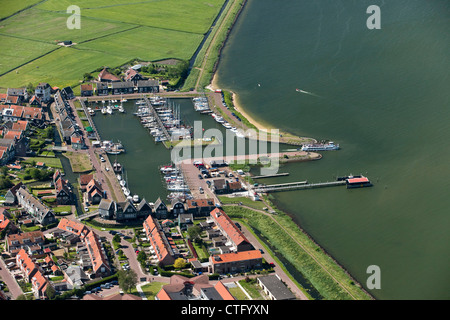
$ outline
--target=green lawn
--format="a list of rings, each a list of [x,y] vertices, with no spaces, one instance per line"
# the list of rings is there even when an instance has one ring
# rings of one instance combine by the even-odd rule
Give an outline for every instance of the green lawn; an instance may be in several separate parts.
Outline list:
[[[58,47],[47,43],[6,36],[0,33],[0,75],[27,62],[38,57],[54,50]]]
[[[48,0],[37,6],[37,8],[45,10],[64,12],[71,5],[77,5],[81,8],[82,23],[83,25],[83,17],[92,17],[107,21],[119,21],[133,24],[194,33],[201,34],[206,32],[216,16],[224,2],[223,0],[209,0],[205,1],[191,0],[172,0],[158,1],[150,0],[144,1],[110,0]]]
[[[63,168],[61,162],[59,158],[39,157],[30,157],[25,160],[24,159],[23,163],[30,164],[34,161],[37,163],[38,162],[44,162],[46,166],[58,169],[62,169]]]
[[[11,15],[30,6],[35,4],[41,1],[42,0],[21,0],[19,1],[2,1],[1,6],[0,15],[0,19],[2,19]]]
[[[17,69],[17,70],[0,77],[0,87],[4,88],[25,86],[29,83],[47,82],[51,85],[61,87],[76,85],[82,78],[84,73],[93,71],[102,66],[114,66],[122,64],[126,62],[125,58],[116,56],[112,54],[106,54],[100,51],[84,50],[80,50],[73,48],[60,47],[59,49],[37,60],[31,62]]]
[[[246,206],[256,209],[261,210],[267,206],[261,201],[254,201],[246,197],[235,197],[219,196],[219,199],[224,205],[229,204],[237,204],[241,203]]]
[[[40,10],[35,7],[24,11],[2,22],[1,23],[0,34],[20,36],[29,39],[43,41],[53,44],[66,40],[70,40],[74,43],[78,43],[89,40],[98,38],[107,35],[112,34],[135,27],[135,25],[123,23],[119,21],[105,21],[93,18],[86,17],[82,17],[82,22],[81,29],[68,29],[66,25],[69,15],[65,12],[55,12]]]
[[[138,27],[138,28],[120,33],[119,35],[112,35],[78,45],[77,48],[93,50],[101,52],[105,54],[112,52],[116,55],[124,58],[124,62],[133,58],[137,58],[144,61],[152,61],[160,59],[164,57],[168,58],[172,57],[180,59],[187,60],[191,57],[202,40],[202,36],[197,34],[187,33],[148,27]]]
[[[144,61],[155,61],[170,58],[187,60],[191,58],[224,2],[224,0],[173,0],[157,1],[153,0],[132,2],[124,0],[48,0],[31,7],[29,5],[39,2],[35,0],[19,0],[3,5],[1,17],[9,17],[0,22],[0,91],[5,92],[7,87],[21,87],[31,83],[35,85],[41,82],[47,82],[53,87],[78,86],[85,73],[92,72],[104,66],[117,67],[133,59],[138,58]],[[67,29],[66,22],[69,17],[65,10],[71,5],[78,5],[81,9],[81,29]],[[70,48],[61,47],[55,43],[70,39],[75,45]],[[12,16],[14,10],[26,9]]]

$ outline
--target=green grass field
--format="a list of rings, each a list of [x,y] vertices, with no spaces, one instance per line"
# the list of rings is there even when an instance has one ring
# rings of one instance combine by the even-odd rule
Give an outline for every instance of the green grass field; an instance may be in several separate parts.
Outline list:
[[[50,0],[44,1],[18,0],[3,2],[0,17],[0,92],[5,92],[7,87],[22,87],[31,82],[34,86],[40,82],[47,82],[53,87],[76,86],[82,79],[84,74],[105,66],[114,68],[136,58],[146,61],[154,61],[172,58],[187,60],[191,58],[219,11],[225,0],[164,0],[156,1],[98,0]],[[65,12],[70,5],[78,5],[81,9],[81,29],[67,29],[66,22],[70,15]],[[65,40],[70,40],[75,44],[70,48],[60,47],[57,43]]]

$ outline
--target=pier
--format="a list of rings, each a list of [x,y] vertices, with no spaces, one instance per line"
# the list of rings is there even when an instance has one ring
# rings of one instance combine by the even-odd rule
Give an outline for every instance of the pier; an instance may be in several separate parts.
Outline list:
[[[307,189],[327,187],[346,185],[348,181],[342,180],[344,181],[336,181],[317,183],[309,183],[306,181],[295,182],[291,183],[277,184],[272,185],[258,186],[253,189],[256,192],[264,193],[284,191],[289,191]]]
[[[162,131],[165,138],[169,141],[171,140],[171,137],[163,123],[159,115],[156,111],[148,98],[149,97],[144,96],[143,98],[146,103],[146,106],[149,108],[150,112],[155,118],[159,126]]]
[[[283,176],[287,176],[290,174],[288,173],[277,173],[279,174],[265,175],[257,176],[253,176],[252,179],[256,179],[267,178]]]

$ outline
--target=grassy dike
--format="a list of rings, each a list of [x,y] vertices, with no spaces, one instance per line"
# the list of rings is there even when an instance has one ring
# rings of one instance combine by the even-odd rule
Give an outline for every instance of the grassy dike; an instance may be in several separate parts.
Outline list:
[[[226,7],[218,19],[209,36],[197,56],[192,69],[183,86],[182,91],[188,91],[192,88],[199,90],[209,85],[213,76],[217,64],[219,60],[220,53],[235,21],[242,8],[245,4],[246,0],[230,0]]]
[[[367,300],[372,299],[355,281],[351,276],[347,273],[328,255],[301,230],[288,215],[278,210],[276,215],[270,214],[252,209],[247,207],[237,206],[229,206],[225,205],[223,210],[233,219],[238,219],[265,237],[270,244],[288,261],[306,278],[325,300]]]

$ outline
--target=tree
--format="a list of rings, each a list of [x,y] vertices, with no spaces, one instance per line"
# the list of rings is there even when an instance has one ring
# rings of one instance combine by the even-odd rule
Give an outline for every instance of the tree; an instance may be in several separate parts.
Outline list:
[[[34,94],[35,88],[31,82],[27,85],[26,89],[28,94],[32,94],[30,95]]]
[[[119,287],[125,292],[126,292],[130,293],[132,289],[136,286],[137,282],[137,275],[135,271],[134,270],[130,270],[124,271],[126,270],[122,270],[118,271],[118,277]]]
[[[121,241],[120,235],[119,234],[115,234],[112,241],[118,243],[118,245]]]
[[[54,299],[56,295],[56,290],[52,287],[54,286],[48,285],[47,286],[47,287],[45,291],[45,295],[47,296],[49,300],[53,300]]]
[[[179,258],[175,260],[174,265],[173,265],[175,269],[181,269],[185,268],[186,264],[185,260],[183,258]]]
[[[190,239],[194,239],[193,240],[200,236],[201,232],[201,228],[197,225],[192,226],[187,229],[188,236],[189,234]]]
[[[140,251],[138,254],[137,259],[138,263],[139,261],[141,265],[144,265],[147,259],[147,255],[146,254],[144,251]]]

